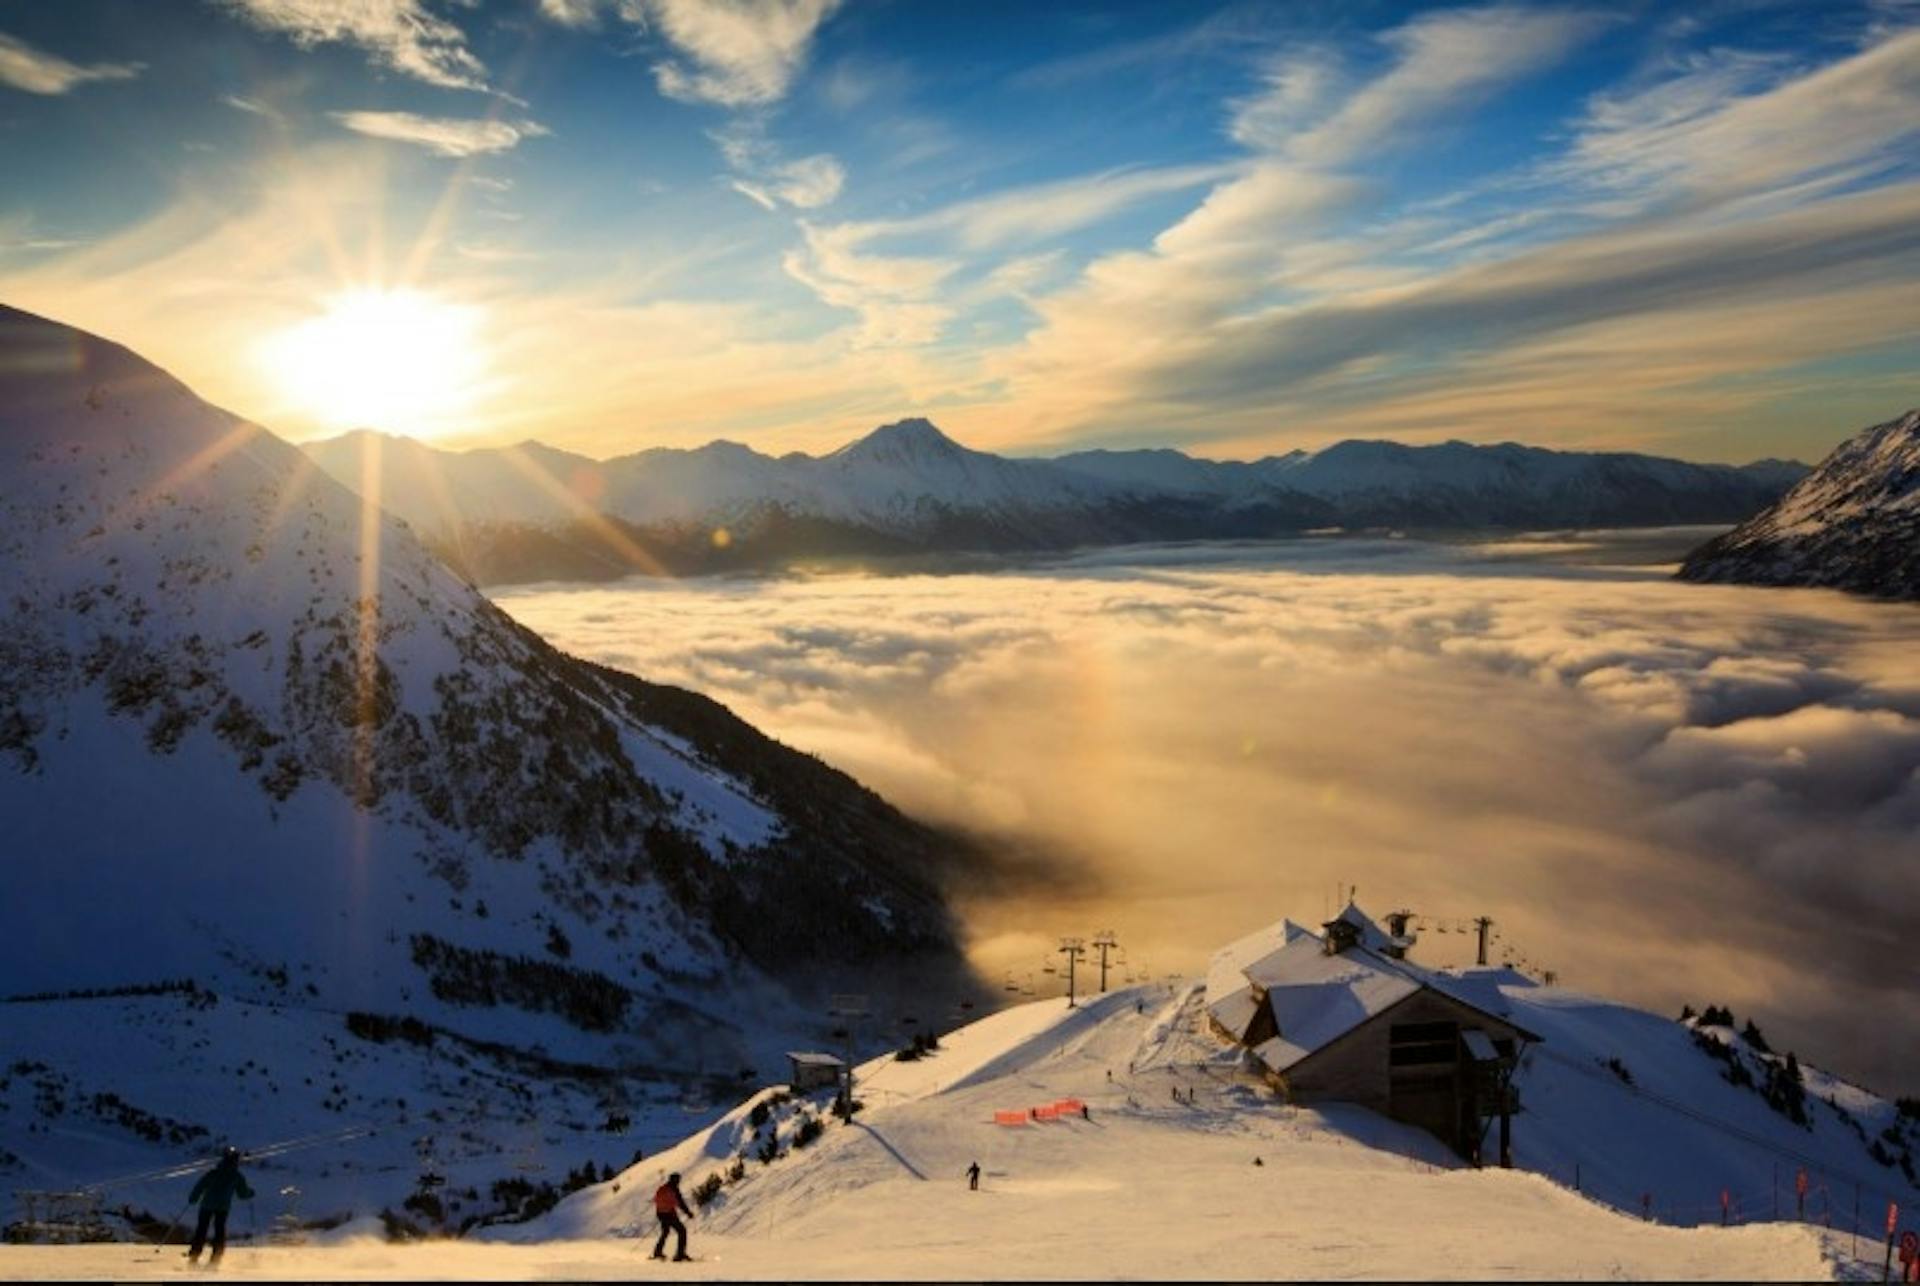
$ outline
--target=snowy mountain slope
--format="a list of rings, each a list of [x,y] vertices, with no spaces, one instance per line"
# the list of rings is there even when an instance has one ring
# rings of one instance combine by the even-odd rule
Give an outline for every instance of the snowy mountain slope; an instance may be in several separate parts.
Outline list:
[[[709,700],[575,662],[513,622],[430,554],[405,526],[326,477],[292,446],[213,407],[119,346],[17,311],[0,314],[0,818],[8,896],[0,901],[0,996],[191,979],[218,993],[287,1009],[403,1015],[476,1039],[583,1063],[686,1076],[772,1067],[831,982],[820,947],[847,973],[884,961],[907,985],[968,986],[936,881],[968,853],[955,841],[910,822],[843,775],[761,736]],[[138,1105],[150,1068],[128,1060],[104,1076],[55,1047],[31,1047],[10,1023],[0,1056],[49,1063]],[[34,1165],[47,1149],[0,1124],[1,1146]]]
[[[1798,476],[1799,466],[1770,461],[1737,469],[1635,456],[1562,453],[1510,445],[1412,447],[1357,441],[1248,463],[1199,460],[1171,450],[1082,452],[1053,459],[1009,458],[964,448],[923,419],[887,425],[827,456],[765,456],[737,443],[717,442],[695,450],[650,450],[600,463],[523,447],[451,453],[362,433],[306,447],[323,468],[351,486],[401,470],[409,485],[383,491],[386,502],[481,582],[723,570],[831,554],[1045,550],[1149,540],[1258,538],[1332,526],[1540,527],[1735,521],[1775,498]]]
[[[1198,983],[1125,989],[1070,1011],[1058,998],[1003,1011],[943,1036],[939,1050],[915,1063],[876,1059],[858,1071],[864,1108],[850,1125],[825,1115],[823,1098],[782,1104],[778,1093],[757,1095],[716,1125],[565,1201],[546,1219],[486,1234],[524,1245],[580,1246],[596,1238],[651,1235],[650,1192],[669,1170],[682,1173],[687,1191],[716,1174],[719,1188],[692,1227],[695,1250],[734,1275],[875,1276],[936,1279],[1012,1271],[1023,1277],[1788,1277],[1832,1277],[1839,1247],[1805,1226],[1675,1229],[1671,1202],[1656,1206],[1655,1223],[1608,1209],[1537,1173],[1468,1170],[1431,1136],[1349,1107],[1287,1108],[1205,1029]],[[1543,1154],[1555,1154],[1565,1114],[1601,1111],[1632,1129],[1637,1112],[1573,1090],[1547,1094],[1519,1120],[1518,1138],[1539,1132]],[[996,1125],[995,1116],[1066,1099],[1087,1103],[1088,1116]],[[1720,1162],[1688,1160],[1693,1137],[1675,1137],[1663,1153],[1683,1170]],[[964,1191],[964,1168],[977,1159],[984,1171],[981,1193]],[[795,1146],[807,1115],[825,1121],[816,1140]],[[1575,1046],[1573,1018],[1560,1027],[1571,1058],[1592,1052]],[[783,1155],[758,1159],[770,1136]]]
[[[1841,445],[1774,505],[1687,556],[1680,577],[1699,581],[1831,587],[1887,598],[1920,600],[1920,408],[1868,429]]]

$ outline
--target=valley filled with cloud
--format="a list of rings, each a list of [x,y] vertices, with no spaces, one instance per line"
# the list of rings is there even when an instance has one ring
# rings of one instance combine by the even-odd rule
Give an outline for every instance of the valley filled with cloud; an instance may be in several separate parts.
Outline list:
[[[1606,536],[1459,546],[1381,540],[1126,550],[1019,568],[883,576],[847,571],[808,576],[514,590],[498,596],[508,610],[570,651],[714,695],[766,730],[847,770],[911,811],[985,833],[1035,865],[1018,888],[960,891],[983,970],[1026,974],[1061,935],[1111,926],[1156,971],[1195,968],[1212,946],[1279,916],[1319,917],[1339,883],[1357,884],[1369,905],[1404,905],[1435,918],[1493,915],[1509,948],[1571,985],[1663,1008],[1724,1003],[1806,1054],[1888,1092],[1909,1092],[1920,997],[1913,908],[1920,905],[1920,688],[1912,669],[1920,622],[1911,609],[1825,594],[1685,585]],[[1428,937],[1417,952],[1435,962],[1464,960],[1465,938]]]

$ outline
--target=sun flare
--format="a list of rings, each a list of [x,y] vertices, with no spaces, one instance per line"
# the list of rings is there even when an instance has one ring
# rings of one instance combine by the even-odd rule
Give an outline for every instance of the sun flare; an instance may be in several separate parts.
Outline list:
[[[457,428],[478,397],[487,365],[480,337],[480,310],[411,290],[360,289],[339,294],[324,300],[324,311],[266,339],[260,357],[292,409],[333,429],[370,428],[417,437],[434,437]]]

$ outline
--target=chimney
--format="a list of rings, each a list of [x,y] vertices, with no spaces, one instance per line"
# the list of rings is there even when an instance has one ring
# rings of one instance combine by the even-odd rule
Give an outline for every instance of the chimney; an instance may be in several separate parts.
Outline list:
[[[1409,932],[1409,923],[1413,916],[1411,911],[1403,909],[1389,913],[1386,917],[1390,942],[1384,949],[1386,954],[1396,959],[1404,959],[1415,940]]]
[[[1323,926],[1325,933],[1323,948],[1326,955],[1338,955],[1358,945],[1360,936],[1360,927],[1343,918],[1337,918],[1328,922]]]

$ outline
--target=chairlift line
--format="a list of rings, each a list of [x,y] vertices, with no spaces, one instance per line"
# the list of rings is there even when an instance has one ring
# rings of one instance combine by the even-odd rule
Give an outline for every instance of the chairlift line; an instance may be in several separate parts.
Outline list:
[[[243,1158],[250,1161],[273,1157],[312,1147],[348,1142],[377,1133],[380,1127],[371,1125],[359,1125],[321,1134],[301,1136],[253,1148],[239,1148]],[[204,1157],[195,1160],[151,1171],[98,1181],[75,1188],[81,1192],[103,1191],[110,1188],[183,1177],[203,1171],[209,1163]]]

